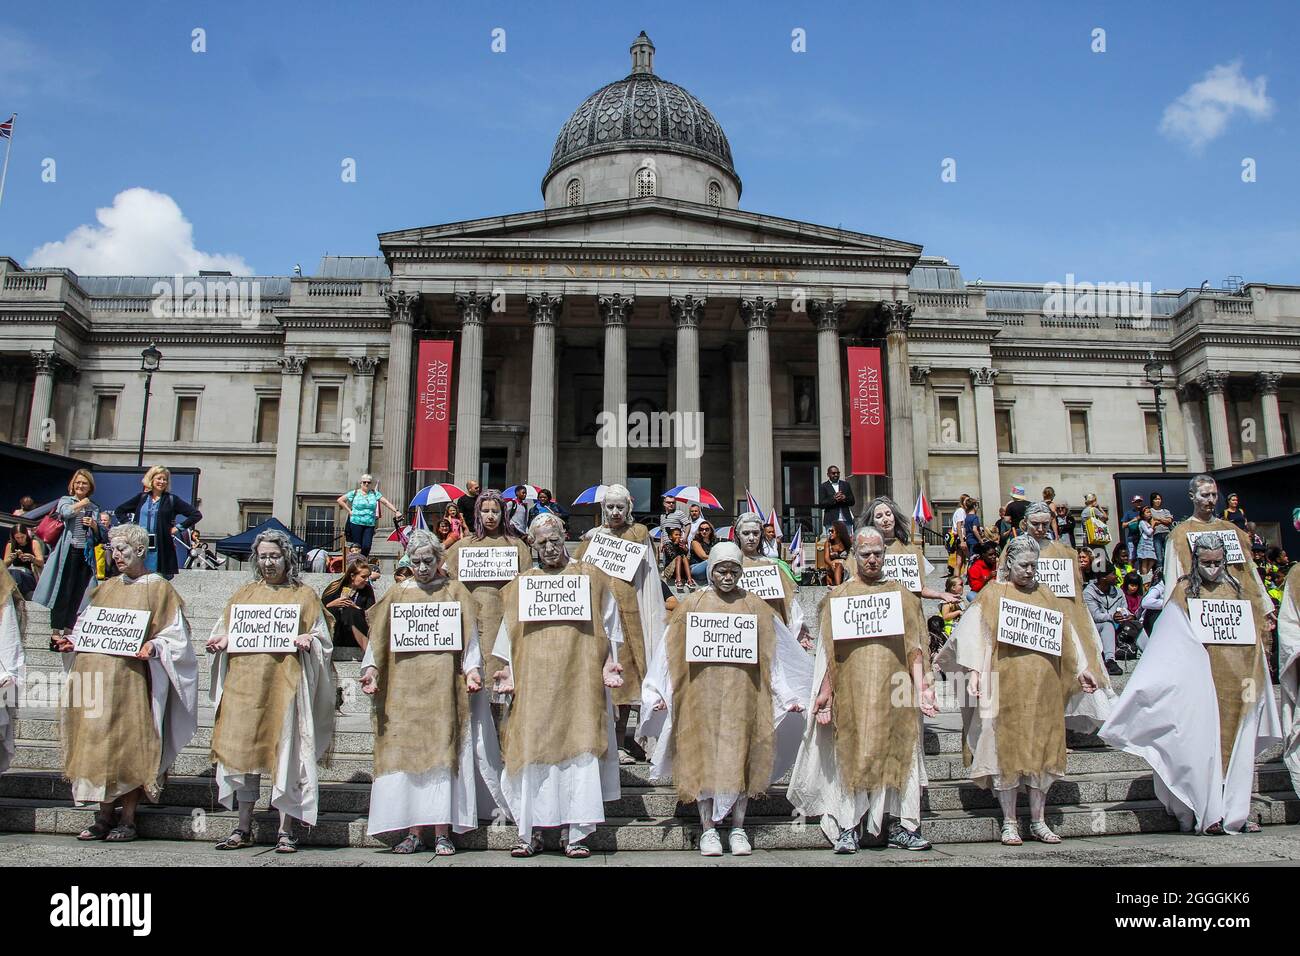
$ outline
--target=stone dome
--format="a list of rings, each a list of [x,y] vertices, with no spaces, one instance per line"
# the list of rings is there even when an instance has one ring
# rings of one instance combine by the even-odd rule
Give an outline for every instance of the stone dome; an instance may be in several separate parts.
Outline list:
[[[628,151],[677,154],[697,158],[720,168],[738,183],[727,138],[716,118],[696,97],[682,87],[653,74],[653,46],[643,31],[631,47],[633,68],[630,74],[595,91],[578,107],[559,132],[542,188],[562,168],[594,155]]]

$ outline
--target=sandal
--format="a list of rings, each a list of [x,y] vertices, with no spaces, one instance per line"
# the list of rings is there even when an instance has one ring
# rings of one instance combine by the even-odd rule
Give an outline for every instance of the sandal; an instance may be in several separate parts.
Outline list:
[[[407,836],[400,842],[391,848],[391,853],[401,855],[407,855],[416,853],[426,849],[426,846],[420,837],[412,834]]]
[[[437,836],[435,840],[434,849],[435,856],[450,856],[456,853],[456,848],[448,836]]]
[[[227,838],[215,846],[216,850],[232,850],[241,849],[253,845],[251,835],[251,831],[235,828]]]
[[[1061,837],[1050,829],[1043,820],[1043,822],[1031,822],[1030,831],[1032,836],[1037,840],[1046,844],[1059,844],[1061,841]]]
[[[619,748],[618,755],[618,761],[620,765],[631,765],[637,762],[635,757],[625,748]]]
[[[1005,846],[1021,846],[1023,842],[1020,835],[1018,821],[1008,820],[1002,824],[1001,833],[1001,843]]]
[[[276,853],[297,853],[298,840],[287,833],[281,832],[278,836],[277,842],[275,848]]]
[[[585,859],[591,856],[591,849],[582,842],[577,842],[566,844],[564,851],[566,857],[572,859]]]
[[[126,823],[122,823],[114,827],[110,830],[105,838],[105,842],[130,842],[136,840],[138,835],[136,827],[132,824]]]
[[[96,815],[92,825],[82,830],[77,836],[77,840],[85,842],[92,841],[105,840],[113,829],[114,825],[111,817],[106,819]]]
[[[1207,827],[1205,831],[1206,835],[1225,835],[1226,831],[1223,826],[1222,821],[1219,821],[1209,827]]]
[[[1239,832],[1244,833],[1258,833],[1262,831],[1261,825],[1255,821],[1251,820],[1247,820],[1243,825]]]
[[[530,842],[519,841],[512,847],[510,852],[512,857],[517,858],[528,858],[542,853],[542,842],[540,836],[534,835]]]

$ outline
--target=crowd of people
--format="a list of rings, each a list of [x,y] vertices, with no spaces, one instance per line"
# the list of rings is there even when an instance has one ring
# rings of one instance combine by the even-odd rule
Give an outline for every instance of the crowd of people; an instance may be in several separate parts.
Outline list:
[[[337,648],[354,646],[362,656],[360,688],[373,699],[376,734],[368,832],[394,834],[393,853],[455,853],[453,837],[503,813],[518,829],[513,856],[541,853],[543,830],[560,828],[565,855],[581,859],[609,801],[619,798],[619,765],[648,760],[652,782],[670,783],[699,813],[701,854],[720,856],[725,823],[731,854],[753,851],[744,826],[748,804],[790,771],[789,799],[800,813],[816,817],[836,853],[854,853],[866,838],[911,852],[931,846],[921,831],[924,719],[938,714],[937,683],[956,687],[970,779],[998,795],[1003,845],[1022,843],[1016,795],[1027,792],[1030,838],[1060,843],[1045,817],[1046,791],[1066,774],[1066,730],[1091,731],[1152,763],[1158,796],[1186,830],[1247,832],[1253,756],[1277,741],[1300,788],[1299,573],[1280,548],[1265,548],[1234,494],[1220,511],[1215,479],[1201,475],[1190,482],[1191,517],[1175,523],[1158,495],[1131,501],[1117,542],[1109,541],[1107,511],[1090,495],[1078,522],[1048,487],[1035,502],[1017,485],[992,527],[980,520],[979,502],[965,495],[948,537],[949,567],[941,586],[907,515],[888,496],[872,499],[855,517],[853,495],[835,473],[822,488],[828,523],[815,634],[799,599],[795,563],[772,523],[749,511],[719,533],[697,505],[664,498],[657,539],[634,519],[631,492],[612,484],[600,504],[600,520],[569,553],[566,521],[548,490],[507,495],[474,484],[436,520],[437,531],[408,530],[390,587],[366,552],[386,502],[368,477],[341,499],[354,536],[342,573],[319,594],[301,579],[301,559],[285,532],[265,530],[253,541],[250,580],[234,594],[207,640],[215,722],[210,753],[221,803],[239,816],[221,851],[252,845],[252,813],[264,773],[273,779],[271,803],[281,816],[276,851],[296,852],[299,824],[314,825],[321,800],[317,768],[331,748],[339,691],[333,668]],[[76,802],[99,805],[81,840],[133,841],[139,801],[156,800],[172,759],[197,731],[198,666],[181,600],[168,581],[177,569],[167,536],[202,516],[169,492],[165,468],[147,472],[141,493],[110,513],[95,504],[93,475],[78,470],[53,512],[63,526],[52,542],[38,533],[10,537],[0,598],[0,687],[22,684],[22,588],[50,610],[51,644],[78,680],[112,679],[117,690],[97,713],[65,713],[65,772]],[[148,611],[127,653],[102,653],[85,644],[84,619],[131,620]],[[12,754],[12,706],[5,713],[2,772]],[[1136,662],[1122,695],[1111,686],[1124,661]],[[1282,715],[1264,689],[1282,681]],[[96,571],[105,550],[115,573]]]

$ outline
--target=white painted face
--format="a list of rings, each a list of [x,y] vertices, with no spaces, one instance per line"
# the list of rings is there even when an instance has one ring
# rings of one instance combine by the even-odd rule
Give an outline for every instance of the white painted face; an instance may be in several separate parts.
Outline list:
[[[1225,552],[1223,548],[1205,551],[1200,554],[1198,565],[1198,571],[1203,581],[1210,583],[1215,583],[1222,579],[1225,566]]]
[[[499,529],[501,522],[501,504],[495,500],[487,500],[482,503],[479,509],[483,527],[485,532],[492,533]]]
[[[110,552],[116,566],[121,573],[128,577],[138,577],[144,570],[144,557],[146,549],[131,546],[124,538],[118,538],[110,543]]]
[[[433,547],[427,545],[417,549],[409,555],[413,575],[418,584],[426,586],[434,582],[443,564],[442,560],[438,558]]]
[[[606,526],[613,529],[618,529],[626,526],[630,513],[629,503],[625,500],[617,498],[612,499],[606,498],[601,504]]]
[[[1212,517],[1219,498],[1219,491],[1215,482],[1204,482],[1196,486],[1191,496],[1196,517],[1201,520],[1208,520]]]
[[[1043,513],[1036,513],[1026,519],[1027,528],[1031,536],[1040,541],[1047,539],[1052,522],[1051,516]]]
[[[735,590],[738,584],[741,571],[740,565],[730,561],[723,560],[716,563],[709,571],[709,577],[714,590],[720,594],[728,594]]]
[[[262,541],[257,548],[256,559],[259,570],[265,583],[272,585],[281,585],[287,580],[288,562],[286,556],[278,545],[269,541]]]
[[[877,505],[872,514],[872,524],[888,539],[894,535],[896,522],[893,511],[889,506],[882,503]]]
[[[855,556],[858,574],[863,581],[876,582],[881,578],[885,553],[885,546],[881,541],[873,538],[856,538]]]
[[[534,539],[534,546],[543,568],[550,570],[556,570],[566,565],[568,560],[562,532],[559,528],[551,526],[541,529]]]
[[[1034,582],[1037,575],[1037,561],[1030,553],[1026,552],[1020,554],[1009,563],[1007,570],[1010,582],[1017,587],[1027,590]]]
[[[736,531],[737,543],[744,555],[752,557],[758,554],[762,541],[762,526],[751,520],[740,526]]]

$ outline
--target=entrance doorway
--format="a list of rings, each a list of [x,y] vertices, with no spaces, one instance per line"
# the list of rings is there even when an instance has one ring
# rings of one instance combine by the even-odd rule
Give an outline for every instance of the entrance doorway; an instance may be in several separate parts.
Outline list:
[[[783,533],[788,542],[798,524],[803,527],[805,540],[819,536],[821,532],[821,511],[816,507],[819,484],[819,462],[817,453],[788,452],[781,455],[783,490],[782,500],[785,504],[783,518]]]
[[[628,487],[635,501],[634,510],[638,516],[652,515],[656,513],[661,494],[666,488],[667,466],[663,464],[647,463],[628,463]]]

